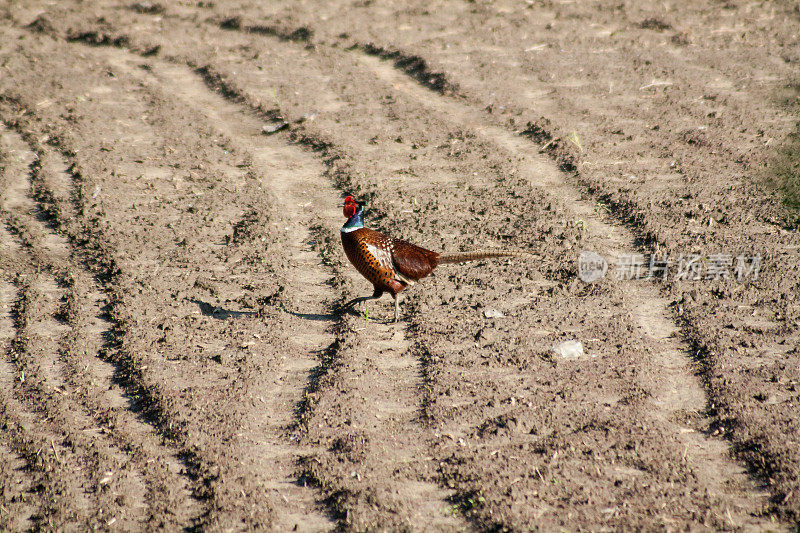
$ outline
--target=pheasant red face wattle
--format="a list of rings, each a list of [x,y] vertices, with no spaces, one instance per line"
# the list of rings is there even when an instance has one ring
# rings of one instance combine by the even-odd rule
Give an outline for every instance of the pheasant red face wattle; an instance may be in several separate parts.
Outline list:
[[[351,196],[347,196],[344,202],[343,211],[344,217],[348,219],[354,215],[357,211],[358,205]]]

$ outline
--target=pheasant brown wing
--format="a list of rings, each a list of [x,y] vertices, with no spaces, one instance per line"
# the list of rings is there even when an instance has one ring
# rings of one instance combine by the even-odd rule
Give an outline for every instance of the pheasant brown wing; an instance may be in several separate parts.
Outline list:
[[[392,258],[396,271],[405,276],[414,280],[418,280],[430,274],[438,264],[438,253],[423,248],[402,240],[394,239],[392,243]]]

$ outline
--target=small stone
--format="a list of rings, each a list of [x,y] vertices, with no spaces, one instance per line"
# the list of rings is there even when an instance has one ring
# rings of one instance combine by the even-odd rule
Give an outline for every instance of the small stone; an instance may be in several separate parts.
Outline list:
[[[584,353],[582,343],[576,340],[566,340],[552,347],[552,352],[557,356],[564,359],[576,359],[582,357]]]
[[[496,309],[488,309],[484,311],[484,316],[487,318],[503,318],[505,315],[500,311]]]
[[[262,128],[262,133],[266,135],[270,135],[278,132],[288,127],[289,123],[285,121],[282,121],[275,124],[269,125],[264,125]]]
[[[778,397],[774,394],[769,394],[763,402],[767,405],[775,405],[781,403],[781,402]]]

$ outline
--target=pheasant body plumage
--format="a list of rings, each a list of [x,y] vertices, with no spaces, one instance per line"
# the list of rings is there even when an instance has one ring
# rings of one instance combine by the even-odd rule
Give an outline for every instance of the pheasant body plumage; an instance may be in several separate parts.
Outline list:
[[[526,255],[522,252],[506,251],[484,251],[461,253],[443,254],[426,249],[403,240],[394,238],[363,226],[362,209],[349,195],[343,207],[344,214],[347,219],[341,230],[342,243],[346,256],[351,263],[375,288],[372,296],[356,298],[343,307],[347,308],[358,302],[379,298],[386,291],[395,299],[395,321],[399,320],[399,294],[408,286],[429,275],[439,264],[469,261],[490,258]]]
[[[347,258],[363,276],[374,285],[375,289],[395,295],[403,291],[407,286],[415,283],[432,272],[438,264],[438,254],[404,241],[396,239],[371,229],[363,227],[349,232],[342,232],[342,242]]]

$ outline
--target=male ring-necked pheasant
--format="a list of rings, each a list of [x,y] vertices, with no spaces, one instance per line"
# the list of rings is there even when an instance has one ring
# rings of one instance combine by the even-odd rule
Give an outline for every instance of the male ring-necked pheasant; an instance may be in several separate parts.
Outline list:
[[[343,205],[343,213],[347,220],[341,229],[341,236],[344,250],[349,260],[355,267],[374,287],[373,295],[353,299],[341,308],[346,309],[360,302],[380,298],[385,291],[391,294],[395,302],[394,318],[396,323],[399,316],[400,293],[408,286],[427,276],[440,264],[465,262],[483,259],[527,255],[525,252],[501,250],[495,251],[478,251],[462,253],[438,253],[389,236],[365,227],[363,221],[363,208],[349,195]]]

